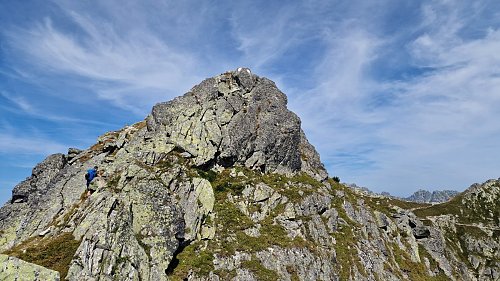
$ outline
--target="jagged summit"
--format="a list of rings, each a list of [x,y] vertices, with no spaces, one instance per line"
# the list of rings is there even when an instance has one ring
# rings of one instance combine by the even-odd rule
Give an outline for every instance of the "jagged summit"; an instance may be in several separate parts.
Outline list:
[[[257,168],[264,172],[293,173],[301,170],[320,180],[326,179],[327,173],[319,159],[319,155],[308,142],[300,126],[300,119],[292,112],[287,109],[287,97],[278,89],[273,81],[255,75],[247,68],[239,68],[235,71],[231,71],[205,80],[191,89],[188,93],[171,101],[155,105],[147,120],[148,130],[151,134],[166,138],[167,142],[189,153],[196,165],[218,165],[229,167],[236,164],[253,169]]]
[[[422,203],[440,203],[448,201],[458,194],[459,194],[459,192],[454,190],[436,190],[431,192],[431,191],[420,189],[412,194],[411,196],[404,198],[404,200]]]

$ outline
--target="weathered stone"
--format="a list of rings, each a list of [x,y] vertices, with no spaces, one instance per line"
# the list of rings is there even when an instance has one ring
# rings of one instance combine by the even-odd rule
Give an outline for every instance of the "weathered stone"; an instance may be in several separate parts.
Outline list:
[[[68,161],[69,161],[74,158],[78,156],[79,154],[83,152],[82,150],[75,148],[69,148],[68,150],[67,157]]]
[[[257,258],[261,261],[263,266],[278,273],[284,280],[291,280],[290,267],[296,272],[296,276],[301,280],[339,280],[335,273],[332,252],[325,252],[318,256],[315,255],[308,250],[303,248],[282,249],[277,247],[274,247],[267,250],[256,253]]]
[[[201,211],[202,211],[204,215],[208,215],[208,213],[212,212],[214,205],[215,199],[213,191],[211,184],[207,180],[199,178],[194,178],[193,181],[193,185],[194,185],[197,198],[200,204]]]
[[[338,212],[337,210],[332,208],[333,209],[329,209],[323,213],[323,217],[327,218],[327,222],[326,225],[331,233],[335,232],[337,230],[338,224]]]
[[[388,198],[346,187],[342,184],[330,185],[326,179],[327,174],[313,146],[308,143],[300,127],[300,119],[286,108],[286,98],[271,81],[252,74],[250,70],[242,68],[203,81],[184,96],[155,106],[147,120],[101,136],[97,144],[85,150],[53,155],[35,167],[31,176],[14,188],[13,199],[0,209],[0,250],[5,251],[26,241],[31,247],[64,233],[71,233],[80,244],[73,256],[67,276],[67,280],[168,280],[178,278],[189,280],[395,280],[424,279],[431,276],[453,280],[497,280],[500,274],[498,230],[499,225],[498,200],[500,180],[474,185],[452,203],[460,206],[460,214],[450,214],[448,207],[438,216],[417,217],[412,211],[397,207],[394,201],[385,206]],[[96,165],[101,173],[92,184],[96,192],[85,198],[85,170]]]
[[[420,239],[429,237],[430,236],[430,232],[429,229],[423,226],[418,226],[413,229],[413,235],[414,235],[416,239]]]
[[[38,199],[39,195],[45,193],[51,187],[50,183],[66,164],[67,162],[65,155],[61,154],[53,154],[48,157],[42,162],[40,163],[33,169],[31,177],[16,186],[12,192],[12,197],[11,201],[22,202],[29,200],[29,198]]]
[[[326,178],[326,173],[315,150],[307,141],[301,131],[299,118],[286,108],[287,99],[270,80],[253,75],[248,69],[238,71],[228,72],[219,76],[205,80],[185,95],[169,102],[156,104],[147,120],[149,130],[157,134],[165,134],[170,142],[193,155],[195,165],[218,164],[224,166],[237,164],[264,171],[286,173],[300,171],[302,164],[306,172],[320,179]],[[301,159],[301,152],[306,158]]]
[[[262,183],[258,183],[260,184],[257,184],[254,191],[254,195],[253,199],[255,202],[259,202],[267,200],[272,195],[273,191],[270,187]]]
[[[314,194],[307,196],[302,200],[300,204],[296,206],[296,213],[300,216],[309,216],[315,214],[321,214],[328,210],[330,206],[331,202],[331,196],[315,193]]]
[[[287,220],[293,220],[297,217],[296,216],[293,203],[287,203],[285,207],[285,209],[283,214]]]
[[[51,270],[41,266],[35,264],[29,263],[14,257],[10,257],[6,255],[0,254],[0,280],[5,280],[48,281],[59,281],[60,277],[59,272]]]

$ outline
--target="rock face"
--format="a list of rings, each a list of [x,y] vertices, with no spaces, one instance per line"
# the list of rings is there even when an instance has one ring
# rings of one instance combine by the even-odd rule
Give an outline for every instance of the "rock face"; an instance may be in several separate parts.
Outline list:
[[[455,196],[459,194],[459,191],[449,190],[435,191],[431,192],[426,190],[419,190],[410,196],[406,198],[404,198],[405,200],[410,201],[421,203],[442,203],[450,200],[451,199]]]
[[[67,155],[57,154],[50,156],[34,168],[31,176],[14,188],[12,200],[0,208],[0,250],[11,257],[0,256],[1,268],[12,268],[12,263],[21,264],[30,272],[53,272],[27,262],[45,264],[59,271],[61,280],[446,280],[497,280],[499,276],[498,217],[498,180],[478,185],[449,201],[445,207],[423,205],[357,191],[329,179],[317,153],[301,129],[299,118],[286,108],[286,96],[278,90],[272,81],[252,74],[248,69],[242,68],[207,79],[182,96],[169,102],[157,104],[145,121],[100,136],[96,144],[86,150],[70,149]],[[97,192],[85,198],[85,170],[96,165],[101,174],[92,182]],[[48,275],[44,280],[57,280],[57,275]],[[462,215],[449,210],[463,210]]]
[[[326,179],[327,174],[314,149],[308,142],[300,128],[300,119],[286,107],[287,98],[272,81],[253,75],[249,69],[241,68],[234,72],[228,72],[222,75],[207,79],[183,96],[168,102],[155,105],[151,114],[147,119],[148,128],[152,134],[166,135],[168,142],[189,153],[193,158],[194,164],[200,166],[220,165],[224,167],[240,165],[253,169],[257,168],[264,172],[275,172],[288,174],[302,170],[321,180]]]
[[[15,280],[50,281],[59,281],[60,279],[59,272],[51,270],[38,265],[29,263],[16,258],[5,255],[0,254],[0,280]]]

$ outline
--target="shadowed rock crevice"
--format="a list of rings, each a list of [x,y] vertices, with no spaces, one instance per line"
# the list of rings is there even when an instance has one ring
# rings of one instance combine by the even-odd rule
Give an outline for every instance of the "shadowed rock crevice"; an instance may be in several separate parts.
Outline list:
[[[165,272],[168,275],[172,275],[179,263],[178,255],[182,253],[185,248],[190,245],[191,242],[190,241],[186,241],[183,239],[179,239],[179,246],[175,252],[174,251],[172,259]]]

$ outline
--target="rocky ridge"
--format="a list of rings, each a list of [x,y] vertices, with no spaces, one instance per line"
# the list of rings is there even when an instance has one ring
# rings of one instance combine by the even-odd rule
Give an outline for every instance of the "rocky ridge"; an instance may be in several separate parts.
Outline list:
[[[454,190],[438,190],[430,192],[431,191],[421,189],[415,192],[411,195],[407,197],[400,197],[394,196],[387,192],[376,193],[370,190],[369,188],[356,185],[355,183],[345,183],[343,184],[352,189],[357,193],[360,193],[373,196],[384,196],[390,198],[413,202],[422,203],[442,203],[450,200],[454,197],[460,193]]]
[[[14,188],[12,199],[0,209],[0,250],[9,257],[0,260],[4,269],[21,259],[30,272],[39,272],[42,266],[58,271],[44,280],[409,280],[498,280],[500,273],[498,235],[498,179],[476,186],[446,203],[432,206],[379,196],[359,193],[329,178],[314,147],[308,142],[300,126],[300,119],[286,108],[287,99],[271,80],[252,74],[249,69],[241,68],[205,80],[184,95],[169,102],[157,104],[145,120],[117,131],[104,134],[94,146],[84,150],[70,149],[67,154],[53,154],[34,168],[32,175]],[[97,164],[102,172],[93,183],[98,190],[85,199],[84,172]],[[5,270],[0,272],[0,277],[9,278]]]
[[[442,203],[448,201],[454,197],[459,194],[459,192],[454,190],[438,190],[430,192],[431,191],[425,190],[418,190],[410,196],[405,198],[404,199],[404,200],[416,202],[421,203]]]

